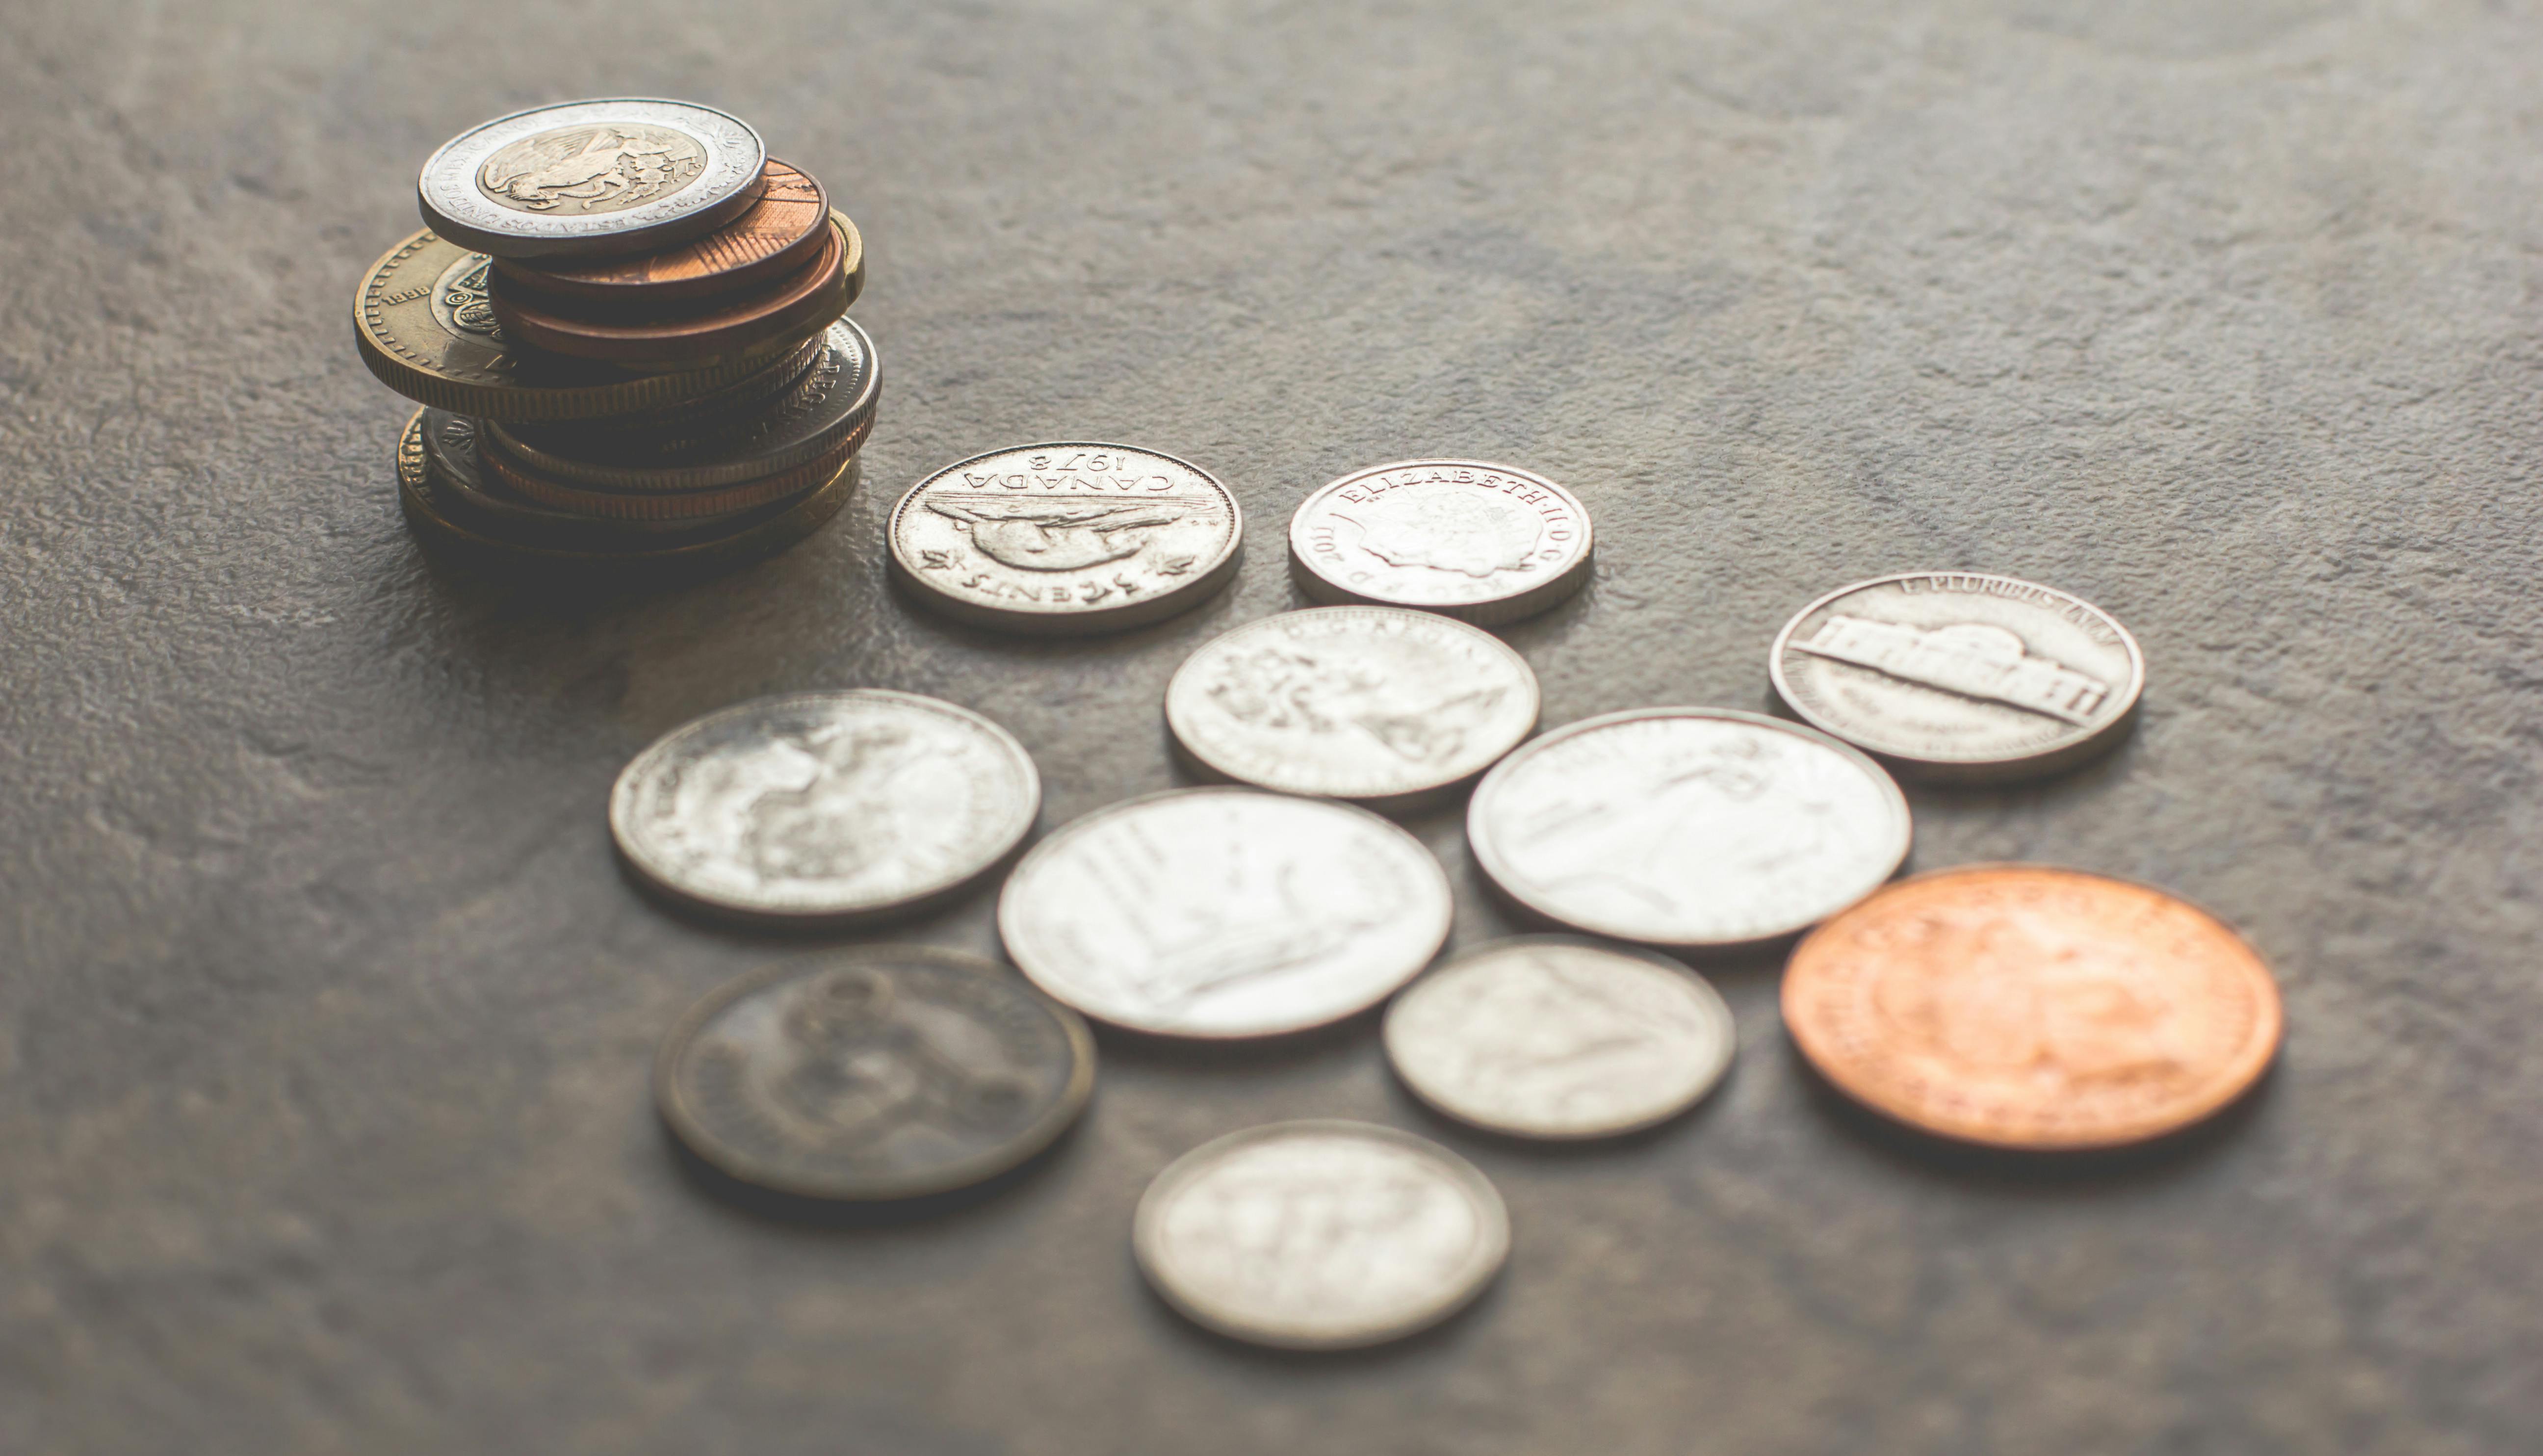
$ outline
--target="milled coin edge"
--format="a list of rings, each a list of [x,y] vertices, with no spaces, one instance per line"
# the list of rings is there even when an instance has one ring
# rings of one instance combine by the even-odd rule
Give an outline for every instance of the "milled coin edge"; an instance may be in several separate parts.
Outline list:
[[[1584,501],[1570,489],[1534,471],[1496,462],[1464,459],[1411,459],[1357,469],[1310,491],[1291,511],[1286,531],[1286,546],[1292,576],[1306,596],[1323,604],[1387,606],[1444,616],[1481,628],[1504,625],[1546,612],[1583,590],[1592,575],[1596,541],[1596,526]],[[1409,468],[1441,466],[1485,470],[1525,478],[1553,492],[1571,506],[1581,524],[1582,541],[1579,557],[1553,577],[1506,595],[1470,602],[1434,605],[1403,602],[1359,592],[1318,571],[1302,535],[1307,510],[1344,487],[1372,475]]]

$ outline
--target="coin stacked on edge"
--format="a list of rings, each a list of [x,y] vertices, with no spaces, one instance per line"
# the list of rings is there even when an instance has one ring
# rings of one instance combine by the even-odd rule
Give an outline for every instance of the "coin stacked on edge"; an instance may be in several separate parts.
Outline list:
[[[388,386],[421,403],[396,451],[402,505],[423,538],[491,565],[546,571],[659,574],[729,567],[784,549],[835,516],[858,481],[857,453],[873,423],[880,374],[871,339],[843,315],[863,287],[861,236],[809,172],[768,157],[756,131],[726,113],[679,101],[620,99],[546,106],[486,122],[445,143],[424,163],[418,190],[425,229],[401,242],[366,272],[353,305],[356,341],[366,365]]]

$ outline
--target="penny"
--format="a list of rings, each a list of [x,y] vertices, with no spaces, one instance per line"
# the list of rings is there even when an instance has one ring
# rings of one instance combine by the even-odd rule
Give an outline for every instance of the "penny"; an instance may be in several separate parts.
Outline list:
[[[1728,1070],[1737,1045],[1730,1008],[1708,982],[1685,967],[1652,953],[1568,937],[1504,939],[1464,953],[1411,985],[1391,1004],[1384,1025],[1384,1043],[1398,1075],[1423,1101],[1445,1114],[1493,1131],[1548,1139],[1607,1137],[1656,1125],[1685,1111],[1709,1093]]]
[[[945,468],[908,491],[891,514],[888,530],[893,575],[926,604],[958,619],[1023,633],[1081,634],[1121,630],[1171,616],[1210,596],[1235,575],[1242,536],[1242,512],[1226,487],[1195,465],[1158,452],[1112,444],[1072,442],[1040,444],[984,453]]]
[[[549,503],[515,492],[498,453],[486,445],[480,421],[438,411],[421,411],[421,428],[430,483],[447,497],[453,512],[497,535],[525,544],[591,550],[654,550],[730,533],[742,523],[732,513],[705,520],[697,517],[606,518]],[[825,484],[826,474],[802,486],[805,491]]]
[[[1310,493],[1290,518],[1289,545],[1293,575],[1306,594],[1320,601],[1375,603],[1425,609],[1484,626],[1508,622],[1545,610],[1579,590],[1590,573],[1593,535],[1587,511],[1568,490],[1530,472],[1486,462],[1442,460],[1403,462],[1356,471]]]
[[[1178,741],[1199,764],[1224,777],[1286,793],[1374,802],[1402,801],[1441,791],[1477,776],[1533,730],[1540,701],[1536,681],[1524,658],[1487,632],[1428,613],[1385,607],[1342,606],[1284,613],[1236,628],[1199,648],[1177,671],[1166,691],[1166,717]]]
[[[726,113],[689,103],[645,99],[607,99],[544,106],[501,117],[465,131],[435,150],[423,167],[417,190],[424,220],[432,231],[469,249],[511,258],[648,252],[716,230],[752,206],[764,187],[765,148],[752,128]]]
[[[539,293],[580,299],[603,305],[642,306],[668,300],[693,299],[767,282],[810,265],[826,243],[819,226],[831,214],[826,194],[817,179],[773,157],[764,166],[762,192],[754,203],[725,227],[671,248],[631,257],[562,258],[534,262],[499,258],[495,272]]]
[[[1421,970],[1446,939],[1452,908],[1447,877],[1429,851],[1405,830],[1368,811],[1340,804],[1227,787],[1153,793],[1084,814],[1048,836],[1018,864],[1001,894],[997,923],[1010,957],[1029,978],[1065,1003],[1104,1022],[1153,1035],[1207,1038],[1272,1035],[1337,1022],[1376,1004]]]
[[[955,952],[910,946],[871,946],[771,966],[718,988],[685,1014],[664,1039],[655,1062],[655,1089],[660,1117],[686,1147],[719,1172],[753,1185],[798,1196],[844,1200],[897,1199],[951,1191],[1014,1168],[1050,1145],[1083,1111],[1094,1084],[1096,1049],[1083,1021],[990,962]]]
[[[724,710],[675,728],[630,762],[616,782],[608,811],[613,835],[628,863],[655,887],[683,902],[735,917],[792,923],[843,923],[915,908],[958,892],[1001,862],[1032,827],[1040,807],[1040,779],[1031,758],[1009,733],[978,714],[938,700],[887,690],[862,689],[767,697]]]
[[[2273,977],[2252,949],[2215,917],[2161,890],[2081,871],[2011,865],[1957,868],[1907,879],[1827,922],[1798,946],[1783,978],[1783,1016],[1799,1049],[1831,1084],[1872,1109],[1929,1133],[2016,1150],[2082,1150],[2145,1141],[2200,1122],[2243,1095],[2267,1070],[2280,1038],[2283,1015]]]
[[[861,446],[864,435],[860,429],[823,456],[805,464],[735,485],[701,491],[613,491],[551,481],[495,446],[483,449],[478,459],[486,474],[525,500],[586,518],[633,523],[678,523],[731,515],[791,498],[827,480]]]
[[[721,356],[776,338],[797,339],[824,327],[845,312],[850,298],[847,276],[840,267],[845,238],[832,228],[814,261],[792,274],[761,286],[697,302],[676,312],[652,313],[644,318],[578,316],[522,288],[501,271],[492,273],[490,297],[500,326],[519,345],[571,357],[631,364],[670,365],[697,358]]]
[[[1920,573],[1882,577],[1847,586],[1811,602],[1781,631],[1769,656],[1776,693],[1798,716],[1917,777],[1962,781],[2000,780],[2059,770],[2112,747],[2126,732],[2144,683],[2144,656],[2132,636],[2107,613],[2065,592],[2009,577],[1967,573]]]
[[[1303,1120],[1255,1127],[1205,1143],[1169,1165],[1151,1184],[1134,1213],[1132,1248],[1142,1271],[1163,1299],[1196,1324],[1240,1340],[1288,1348],[1331,1349],[1377,1344],[1434,1325],[1473,1302],[1506,1261],[1510,1238],[1506,1208],[1491,1183],[1468,1162],[1436,1144],[1397,1129],[1348,1120]]]
[[[1702,708],[1654,708],[1604,715],[1552,730],[1518,749],[1486,776],[1469,804],[1468,834],[1478,864],[1510,899],[1541,916],[1592,934],[1674,947],[1724,947],[1770,940],[1799,931],[1870,894],[1899,867],[1909,846],[1907,803],[1888,774],[1862,753],[1813,729],[1747,713]]]

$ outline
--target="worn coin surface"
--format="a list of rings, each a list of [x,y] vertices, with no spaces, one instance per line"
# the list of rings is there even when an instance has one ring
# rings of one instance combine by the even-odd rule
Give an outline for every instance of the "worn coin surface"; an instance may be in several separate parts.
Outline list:
[[[627,311],[552,299],[527,291],[500,269],[490,274],[490,297],[500,326],[515,343],[561,355],[636,365],[674,365],[691,359],[719,357],[780,336],[797,341],[836,320],[850,304],[849,281],[840,265],[846,244],[842,233],[830,228],[823,248],[811,263],[783,277],[668,310]]]
[[[1431,614],[1396,608],[1340,606],[1284,613],[1237,628],[1205,644],[1177,670],[1166,691],[1166,718],[1179,742],[1201,764],[1222,776],[1281,792],[1363,801],[1390,801],[1432,793],[1476,776],[1524,738],[1537,723],[1539,695],[1534,675],[1518,652],[1484,631]]]
[[[892,567],[900,579],[926,604],[960,619],[1024,633],[1078,634],[1120,630],[1168,617],[1208,597],[1233,576],[1238,563],[1243,520],[1236,500],[1222,484],[1195,465],[1157,452],[1112,444],[1068,442],[1032,445],[982,454],[945,468],[908,491],[893,511],[888,528]]]
[[[2134,638],[2107,613],[2065,592],[2009,577],[1969,573],[1918,573],[1854,583],[1809,604],[1777,636],[1769,668],[1778,695],[1799,717],[1883,758],[1904,773],[1934,779],[1997,780],[2052,771],[2107,749],[2124,735],[2144,683],[2144,659]]]
[[[1483,625],[1512,621],[1550,607],[1580,589],[1590,572],[1593,538],[1588,512],[1568,490],[1530,472],[1483,461],[1406,461],[1353,472],[1309,494],[1290,518],[1289,545],[1293,574],[1308,595],[1319,600],[1367,602],[1426,609]]]
[[[811,264],[825,244],[819,226],[830,214],[826,193],[816,178],[773,157],[765,165],[762,192],[753,204],[727,226],[674,247],[631,257],[564,258],[535,261],[498,259],[495,271],[538,292],[577,298],[603,305],[643,307],[668,300],[692,299],[773,280]]]
[[[461,133],[430,154],[418,180],[419,200],[425,225],[441,236],[482,253],[519,258],[572,254],[625,254],[659,249],[723,226],[755,203],[764,185],[765,149],[755,130],[726,113],[690,103],[649,99],[607,99],[549,105],[498,118]]]
[[[1549,731],[1508,756],[1480,783],[1469,806],[1469,837],[1477,861],[1500,888],[1525,908],[1574,928],[1626,940],[1685,947],[1719,947],[1773,939],[1802,929],[1871,893],[1899,867],[1909,846],[1910,822],[1906,801],[1890,778],[1863,754],[1814,729],[1748,713],[1703,708],[1654,708],[1604,715]]]
[[[894,1199],[950,1191],[1014,1168],[1052,1143],[1081,1113],[1092,1090],[1097,1057],[1084,1022],[992,962],[955,952],[911,946],[869,946],[774,965],[714,990],[672,1028],[655,1059],[655,1088],[659,1114],[684,1144],[709,1166],[744,1182],[799,1196],[851,1200]]]
[[[1688,1109],[1713,1089],[1730,1067],[1737,1042],[1730,1009],[1710,983],[1683,966],[1652,953],[1568,936],[1512,938],[1474,948],[1415,982],[1396,997],[1386,1016],[1383,1040],[1398,1074],[1423,1101],[1450,1116],[1494,1131],[1550,1139],[1602,1137],[1653,1126]]]
[[[727,533],[745,523],[740,511],[715,517],[609,518],[568,508],[517,492],[514,482],[505,475],[499,453],[486,446],[479,421],[433,409],[421,412],[420,423],[430,485],[457,514],[491,532],[525,543],[596,550],[654,550]],[[804,490],[827,483],[827,475],[805,483]]]
[[[914,907],[958,890],[997,865],[1032,827],[1040,806],[1040,781],[1033,761],[1011,735],[981,716],[948,703],[901,692],[864,689],[766,697],[707,716],[671,731],[636,757],[619,776],[610,801],[610,827],[626,860],[653,884],[681,900],[731,915],[787,922],[842,922]]]
[[[1442,1146],[1392,1128],[1346,1120],[1304,1120],[1254,1127],[1201,1145],[1170,1165],[1151,1183],[1134,1215],[1133,1250],[1142,1271],[1162,1297],[1195,1323],[1236,1339],[1289,1348],[1345,1348],[1383,1342],[1436,1324],[1477,1298],[1507,1258],[1510,1225],[1501,1196],[1480,1171]]]
[[[2273,977],[2253,950],[2214,916],[2158,889],[2079,871],[2009,865],[1955,868],[1902,881],[1826,923],[1798,946],[1783,978],[1783,1015],[1798,1047],[1834,1086],[1877,1111],[1939,1136],[2010,1148],[2045,1150],[2106,1148],[2160,1136],[2202,1120],[2244,1094],[2266,1071],[2279,1040],[2283,1015]]]
[[[1046,837],[1015,868],[1000,898],[997,923],[1011,958],[1041,988],[1100,1021],[1150,1034],[1209,1038],[1278,1035],[1336,1022],[1377,1003],[1421,970],[1446,939],[1452,908],[1447,877],[1429,851],[1402,828],[1353,805],[1230,788],[1154,793],[1085,814]]]

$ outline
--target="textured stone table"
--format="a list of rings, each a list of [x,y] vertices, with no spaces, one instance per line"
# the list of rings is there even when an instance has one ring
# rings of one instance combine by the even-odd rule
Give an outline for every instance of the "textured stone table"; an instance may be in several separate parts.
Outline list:
[[[2537,480],[2543,431],[2543,17],[2525,0],[2404,7],[2329,0],[1392,6],[799,4],[545,6],[12,0],[0,25],[0,1452],[1065,1453],[2487,1453],[2528,1450],[2543,1418],[2543,1102]],[[1293,604],[1278,530],[1300,493],[1353,465],[1437,452],[1509,460],[1573,484],[1598,516],[1600,573],[1583,598],[1508,633],[1544,678],[1548,723],[1653,702],[1761,706],[1770,635],[1820,589],[1896,568],[1981,566],[2062,584],[2130,622],[2152,661],[2141,731],[2101,767],[2018,792],[1916,792],[1917,864],[2050,859],[2176,886],[2243,926],[2279,971],[2291,1034],[2265,1093],[2208,1136],[2155,1158],[2047,1171],[1904,1147],[1814,1094],[1778,1027],[1772,958],[1709,965],[1742,1022],[1740,1066],[1705,1111],[1622,1147],[1549,1155],[1446,1130],[1391,1084],[1371,1027],[1224,1059],[1114,1042],[1089,1121],[1037,1178],[952,1217],[872,1228],[776,1223],[704,1194],[666,1156],[646,1093],[655,1037],[695,995],[786,948],[682,922],[638,897],[613,867],[601,810],[621,761],[673,723],[771,690],[870,683],[945,695],[1009,724],[1046,773],[1045,825],[1174,780],[1156,707],[1167,674],[1206,635]],[[730,106],[828,182],[866,233],[886,390],[863,498],[822,537],[745,574],[660,595],[558,603],[422,557],[398,518],[388,457],[406,409],[358,365],[345,316],[357,270],[414,225],[412,170],[450,131],[521,104],[612,92]],[[1300,1113],[1365,1116],[1442,1135],[1501,1184],[1518,1230],[1506,1277],[1467,1319],[1393,1350],[1277,1358],[1197,1335],[1146,1294],[1125,1245],[1132,1202],[1167,1159],[1221,1130]],[[878,522],[899,489],[964,452],[1043,436],[1132,439],[1193,457],[1237,488],[1254,527],[1239,586],[1201,611],[1122,639],[1070,646],[1004,639],[919,616],[884,586]],[[1459,880],[1461,943],[1498,932],[1449,812],[1415,822]],[[993,951],[986,893],[895,935]]]

